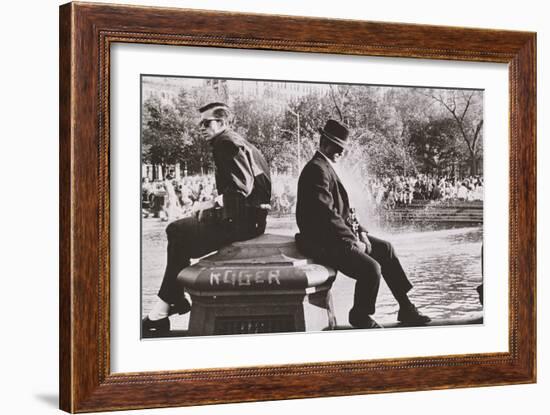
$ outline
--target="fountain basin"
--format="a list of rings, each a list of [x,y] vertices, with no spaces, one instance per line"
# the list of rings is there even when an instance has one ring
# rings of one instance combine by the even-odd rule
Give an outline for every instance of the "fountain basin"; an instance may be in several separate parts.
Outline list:
[[[189,324],[189,335],[245,334],[306,331],[330,329],[336,326],[330,291],[336,275],[336,271],[305,257],[298,252],[293,237],[266,234],[250,240],[232,243],[210,256],[183,270],[178,277],[179,282],[191,296],[192,306]]]

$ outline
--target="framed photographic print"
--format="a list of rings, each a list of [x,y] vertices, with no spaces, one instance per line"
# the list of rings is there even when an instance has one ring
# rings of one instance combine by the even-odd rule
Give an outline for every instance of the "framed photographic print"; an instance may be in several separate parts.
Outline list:
[[[535,382],[535,225],[536,37],[534,33],[97,4],[71,3],[60,7],[60,407],[68,412],[82,412],[524,383]]]

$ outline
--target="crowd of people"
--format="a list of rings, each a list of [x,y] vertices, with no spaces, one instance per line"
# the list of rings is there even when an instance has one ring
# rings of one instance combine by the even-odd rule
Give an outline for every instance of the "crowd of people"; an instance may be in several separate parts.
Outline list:
[[[370,180],[367,189],[376,207],[380,208],[390,209],[411,204],[414,200],[429,201],[483,201],[483,178],[479,176],[471,176],[460,179],[452,177],[420,174],[416,176],[398,176],[392,177],[374,178]]]
[[[142,204],[143,214],[146,218],[152,213],[154,217],[159,217],[163,220],[168,221],[189,216],[195,211],[200,210],[202,206],[214,201],[218,194],[216,189],[214,177],[209,175],[184,177],[180,179],[175,179],[168,175],[165,179],[150,181],[146,178],[142,181]]]
[[[366,190],[376,208],[390,209],[410,205],[414,200],[427,201],[470,201],[483,200],[483,178],[479,176],[471,176],[460,179],[446,176],[420,174],[416,176],[403,176],[372,178],[366,184]],[[194,212],[201,209],[207,204],[214,201],[218,195],[213,175],[205,175],[189,176],[178,179],[173,178],[169,175],[163,180],[148,181],[145,177],[142,184],[142,198],[145,217],[149,216],[153,211],[155,216],[167,221],[188,216]],[[279,216],[295,213],[297,179],[290,175],[273,175],[271,210],[271,215]]]
[[[278,215],[282,215],[295,213],[296,201],[297,178],[290,175],[274,175],[272,178],[272,198],[271,202],[272,210],[272,214]]]
[[[218,195],[213,175],[205,175],[189,176],[178,179],[172,178],[169,174],[166,179],[151,181],[145,177],[142,182],[142,205],[144,217],[155,216],[167,221],[188,216],[214,202]],[[272,187],[271,214],[277,216],[291,214],[295,212],[297,179],[289,175],[274,175]]]

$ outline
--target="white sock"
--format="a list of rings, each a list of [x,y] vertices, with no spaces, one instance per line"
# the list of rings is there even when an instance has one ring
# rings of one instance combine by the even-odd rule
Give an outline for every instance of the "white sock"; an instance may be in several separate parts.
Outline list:
[[[170,305],[158,297],[157,300],[154,306],[150,312],[148,316],[151,321],[159,320],[168,317],[168,313],[169,311]]]

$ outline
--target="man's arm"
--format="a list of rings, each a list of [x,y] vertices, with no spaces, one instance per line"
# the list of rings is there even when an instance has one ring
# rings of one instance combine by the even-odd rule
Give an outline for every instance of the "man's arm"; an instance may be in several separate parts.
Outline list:
[[[217,166],[220,175],[224,176],[225,189],[218,189],[225,195],[230,193],[242,195],[245,198],[249,196],[253,189],[254,179],[252,167],[245,147],[229,140],[225,140],[220,143],[219,155],[217,162]]]
[[[223,195],[223,216],[232,224],[234,232],[239,233],[241,228],[248,220],[248,211],[245,205],[245,199],[252,193],[254,185],[254,179],[252,167],[248,157],[246,147],[238,142],[231,139],[226,139],[217,144],[216,155],[216,162],[217,174],[220,178],[220,187],[218,191]]]
[[[327,172],[323,170],[320,166],[313,164],[304,173],[300,197],[308,201],[305,205],[307,213],[318,222],[320,228],[326,228],[328,235],[340,240],[344,240],[353,243],[356,239],[353,233],[346,223],[344,219],[334,208],[334,202],[330,188],[330,178]]]

